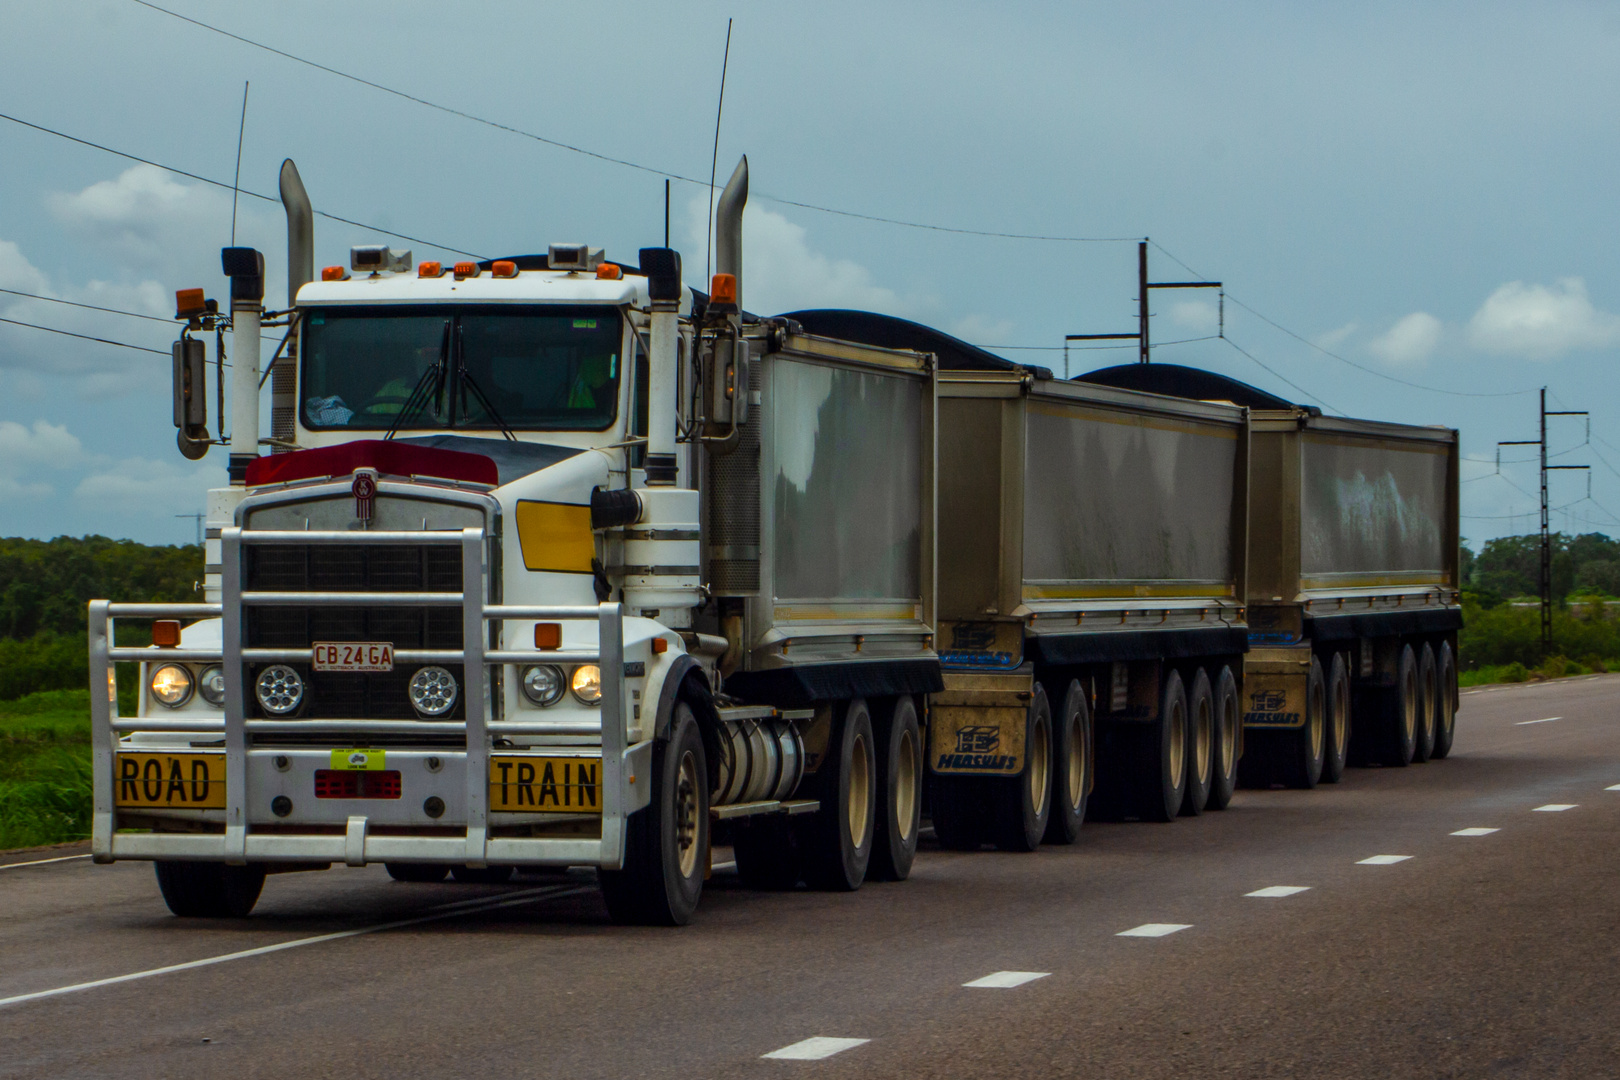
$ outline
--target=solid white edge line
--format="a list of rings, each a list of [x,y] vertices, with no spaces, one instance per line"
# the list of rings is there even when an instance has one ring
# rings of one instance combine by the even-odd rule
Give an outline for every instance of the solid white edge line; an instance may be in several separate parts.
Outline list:
[[[821,1060],[869,1042],[867,1038],[850,1038],[817,1036],[802,1040],[796,1043],[762,1055],[763,1059],[787,1060]]]
[[[0,865],[0,870],[40,865],[91,858],[90,853],[78,855],[59,857]]]
[[[480,907],[470,907],[479,900],[460,902],[445,907],[453,909],[391,922],[309,937],[173,965],[0,999],[0,1008],[46,998],[269,954],[295,948],[395,929],[529,902],[537,899],[558,897],[591,890],[588,886],[554,886],[513,897],[485,898]]]

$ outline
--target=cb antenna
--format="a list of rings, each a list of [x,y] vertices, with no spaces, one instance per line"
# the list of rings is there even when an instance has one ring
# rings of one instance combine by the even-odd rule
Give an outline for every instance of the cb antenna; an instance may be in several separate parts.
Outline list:
[[[714,137],[713,151],[711,161],[711,176],[709,188],[709,208],[706,246],[704,288],[709,287],[713,238],[714,193],[717,163],[718,147],[723,109],[724,90],[729,59],[729,43],[732,26],[732,19],[728,18],[727,30]]]
[[[245,117],[248,97],[249,83],[244,81],[244,92],[239,125],[239,133],[235,171],[233,179],[233,192],[230,247],[236,246],[236,226],[239,191],[240,166],[245,128]]]

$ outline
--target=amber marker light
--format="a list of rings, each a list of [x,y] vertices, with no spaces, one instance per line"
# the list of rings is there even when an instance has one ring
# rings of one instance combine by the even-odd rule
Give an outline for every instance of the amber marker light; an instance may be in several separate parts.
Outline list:
[[[324,267],[321,272],[321,279],[323,282],[328,281],[340,281],[346,279],[348,275],[344,267],[337,265]]]
[[[660,637],[656,637],[650,640],[650,648],[653,655],[660,655],[668,651],[669,643],[665,638]]]
[[[737,282],[734,275],[726,273],[713,274],[711,285],[711,305],[728,305],[735,308],[737,302]]]
[[[155,620],[152,625],[152,640],[154,645],[161,648],[174,648],[179,646],[181,641],[181,623],[177,620]]]
[[[205,314],[207,309],[204,289],[198,288],[176,290],[176,318],[190,318]]]
[[[497,260],[492,263],[491,268],[492,277],[499,278],[516,278],[518,271],[515,262],[507,260]]]
[[[419,278],[436,278],[442,276],[443,270],[442,263],[435,261],[424,261],[418,265],[418,274]]]
[[[596,278],[604,280],[619,280],[622,276],[622,268],[615,264],[605,262],[597,266],[596,273]]]
[[[454,275],[457,280],[471,277],[474,278],[478,277],[480,273],[480,269],[476,263],[468,261],[454,263]]]
[[[555,650],[561,648],[561,623],[535,623],[534,628],[534,645],[537,650]]]

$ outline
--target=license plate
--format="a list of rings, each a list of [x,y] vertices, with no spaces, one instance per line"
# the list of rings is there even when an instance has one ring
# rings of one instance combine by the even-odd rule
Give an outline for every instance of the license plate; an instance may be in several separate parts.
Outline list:
[[[537,757],[493,756],[490,761],[489,810],[510,812],[555,812],[601,814],[601,759],[592,757]]]
[[[393,668],[393,644],[385,642],[349,642],[345,643],[314,643],[313,648],[312,666],[314,671],[327,672],[390,672]]]
[[[157,808],[222,809],[226,806],[225,768],[226,758],[224,754],[117,753],[115,765],[115,805],[120,807]]]

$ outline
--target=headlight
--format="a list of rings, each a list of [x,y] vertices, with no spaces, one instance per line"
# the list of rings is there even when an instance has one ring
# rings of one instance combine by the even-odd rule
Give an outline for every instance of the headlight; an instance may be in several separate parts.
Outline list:
[[[165,664],[152,673],[149,686],[153,697],[161,704],[170,708],[180,708],[192,697],[194,683],[191,674],[183,667],[172,664]]]
[[[549,665],[538,665],[524,669],[522,675],[522,685],[525,695],[534,703],[543,707],[554,705],[561,697],[565,688],[565,680],[562,672],[559,668]]]
[[[222,667],[218,665],[211,665],[204,668],[198,679],[198,688],[205,701],[216,707],[222,707],[225,693],[224,679]]]
[[[429,666],[419,669],[413,676],[409,685],[409,696],[413,706],[420,715],[431,717],[443,716],[453,710],[458,694],[458,685],[453,675],[443,667]]]
[[[265,712],[274,716],[285,716],[296,711],[301,702],[304,691],[304,682],[298,672],[289,666],[277,664],[261,670],[255,682],[255,692],[257,700]]]
[[[571,689],[575,697],[581,702],[587,705],[599,705],[602,697],[602,688],[600,668],[593,663],[577,667],[572,674]]]

